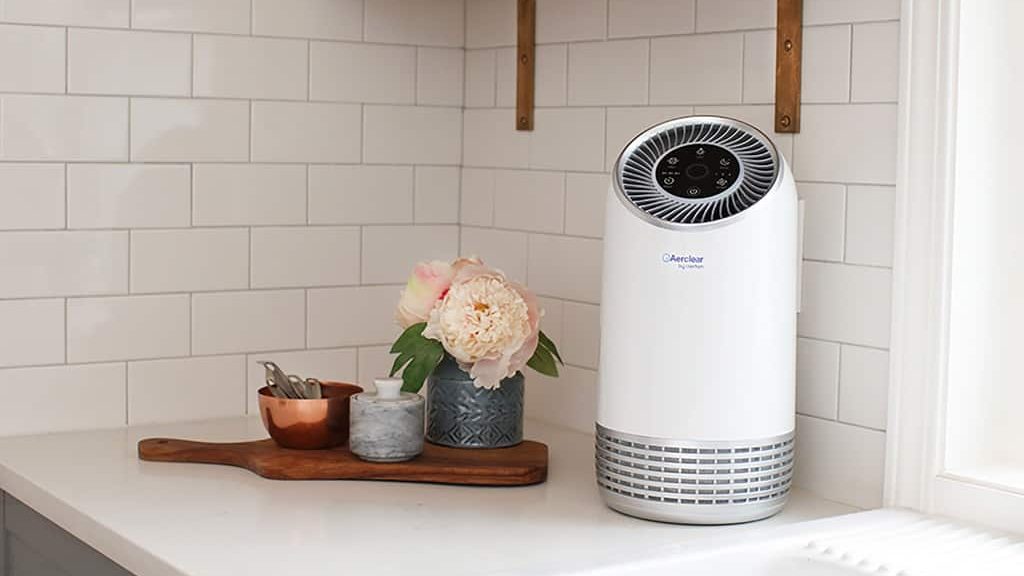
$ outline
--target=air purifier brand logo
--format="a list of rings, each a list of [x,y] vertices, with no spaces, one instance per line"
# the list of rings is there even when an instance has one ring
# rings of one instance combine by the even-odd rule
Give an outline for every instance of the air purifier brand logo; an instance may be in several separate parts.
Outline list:
[[[689,254],[681,255],[667,252],[662,255],[663,263],[674,265],[680,270],[700,270],[704,269],[704,257]]]

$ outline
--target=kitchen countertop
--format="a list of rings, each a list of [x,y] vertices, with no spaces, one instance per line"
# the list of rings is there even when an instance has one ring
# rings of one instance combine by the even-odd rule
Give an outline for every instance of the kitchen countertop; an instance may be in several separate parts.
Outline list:
[[[496,573],[523,574],[581,568],[643,554],[645,550],[706,537],[715,538],[856,511],[796,489],[783,512],[767,521],[730,527],[679,526],[643,521],[613,512],[601,503],[593,477],[593,437],[539,422],[527,422],[527,437],[549,443],[551,459],[548,482],[533,487],[487,488],[357,481],[271,481],[239,468],[206,465],[141,462],[136,457],[136,442],[143,437],[161,436],[218,441],[237,441],[266,437],[258,418],[240,418],[0,439],[0,487],[138,576],[272,575],[413,574],[475,575]]]

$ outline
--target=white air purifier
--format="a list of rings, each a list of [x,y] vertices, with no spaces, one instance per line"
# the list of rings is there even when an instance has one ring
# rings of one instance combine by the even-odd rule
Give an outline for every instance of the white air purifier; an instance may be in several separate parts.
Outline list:
[[[779,512],[788,497],[793,471],[795,408],[795,354],[798,295],[798,199],[790,169],[769,138],[747,123],[722,117],[696,116],[667,121],[643,132],[627,145],[616,161],[606,207],[596,452],[596,477],[605,502],[615,510],[643,518],[677,523],[720,524],[753,521]]]

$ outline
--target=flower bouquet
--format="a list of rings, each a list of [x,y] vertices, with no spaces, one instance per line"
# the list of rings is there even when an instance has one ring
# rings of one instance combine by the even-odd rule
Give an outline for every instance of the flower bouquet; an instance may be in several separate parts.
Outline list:
[[[391,370],[391,376],[402,370],[403,390],[417,392],[427,380],[427,439],[438,444],[462,447],[494,447],[514,445],[522,441],[523,367],[528,366],[545,375],[557,377],[561,358],[556,346],[540,329],[541,311],[534,294],[476,258],[460,258],[451,263],[436,261],[417,264],[401,296],[395,317],[404,330],[391,348],[391,353],[398,355]]]

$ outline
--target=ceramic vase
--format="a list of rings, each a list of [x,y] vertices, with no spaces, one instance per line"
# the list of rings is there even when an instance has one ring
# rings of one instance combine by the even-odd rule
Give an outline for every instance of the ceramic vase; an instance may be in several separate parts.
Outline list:
[[[475,387],[471,376],[460,368],[453,358],[446,356],[427,379],[427,420],[426,439],[431,443],[458,448],[498,448],[514,446],[523,441],[524,378],[521,372],[502,381],[500,387],[493,389]]]

